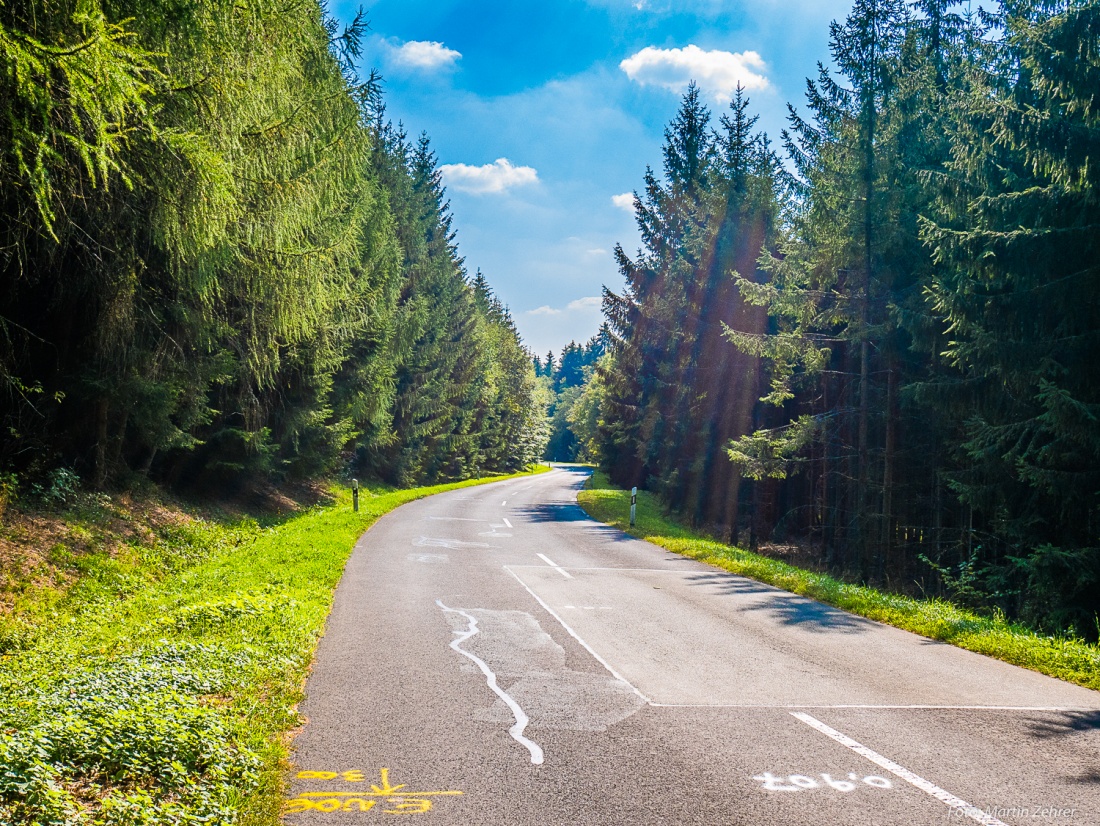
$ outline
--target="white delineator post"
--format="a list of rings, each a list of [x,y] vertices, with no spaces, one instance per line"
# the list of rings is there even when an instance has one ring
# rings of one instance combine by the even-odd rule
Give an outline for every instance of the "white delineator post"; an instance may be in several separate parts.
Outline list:
[[[630,518],[629,525],[635,526],[636,514],[637,486],[632,487],[631,494]]]

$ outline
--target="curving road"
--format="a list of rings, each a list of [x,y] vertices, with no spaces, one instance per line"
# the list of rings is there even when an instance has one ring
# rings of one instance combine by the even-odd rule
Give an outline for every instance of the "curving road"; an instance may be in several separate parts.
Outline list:
[[[447,493],[406,505],[380,520],[359,542],[342,579],[301,708],[308,722],[296,738],[287,824],[370,824],[411,816],[417,822],[466,826],[578,824],[1011,824],[1100,824],[1100,694],[857,617],[669,553],[591,521],[575,503],[584,472],[560,469],[547,474]]]

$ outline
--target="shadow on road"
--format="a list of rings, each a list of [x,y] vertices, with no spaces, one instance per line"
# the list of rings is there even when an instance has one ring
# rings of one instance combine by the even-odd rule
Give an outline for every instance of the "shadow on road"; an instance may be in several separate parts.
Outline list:
[[[745,601],[739,609],[746,612],[755,611],[764,612],[779,623],[815,632],[826,633],[856,634],[867,633],[877,627],[876,623],[800,596],[779,590],[773,587],[734,575],[715,572],[685,577],[688,584],[708,586],[721,595],[752,598]]]
[[[592,521],[579,505],[567,503],[546,503],[517,508],[514,512],[528,517],[533,521],[542,523],[549,522],[569,522]]]
[[[1100,711],[1069,711],[1055,713],[1029,721],[1029,734],[1033,737],[1044,739],[1067,736],[1076,732],[1082,732],[1100,730]]]
[[[594,520],[578,505],[574,503],[560,502],[562,503],[545,503],[516,508],[515,513],[524,516],[537,523],[586,523],[583,527],[583,534],[597,537],[600,541],[621,542],[634,542],[639,540],[617,529]]]

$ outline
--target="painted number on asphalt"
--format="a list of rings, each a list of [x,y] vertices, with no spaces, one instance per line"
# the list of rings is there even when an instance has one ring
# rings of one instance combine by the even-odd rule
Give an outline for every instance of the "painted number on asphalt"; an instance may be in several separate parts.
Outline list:
[[[823,789],[846,793],[863,786],[880,789],[890,789],[894,787],[888,779],[877,776],[858,777],[855,773],[849,773],[846,779],[835,779],[829,774],[823,773],[814,777],[800,774],[794,774],[784,777],[766,772],[752,778],[762,783],[762,790],[781,792],[797,792],[818,789]]]
[[[325,790],[321,791],[303,791],[285,803],[285,813],[290,814],[306,812],[332,813],[337,812],[377,812],[396,815],[422,814],[431,810],[433,803],[432,798],[463,795],[461,791],[450,790],[430,791],[406,791],[407,784],[394,784],[390,782],[388,768],[381,768],[380,773],[380,783],[352,791]],[[361,770],[335,771],[304,770],[297,773],[296,778],[300,780],[329,781],[348,783],[366,783],[366,776]]]

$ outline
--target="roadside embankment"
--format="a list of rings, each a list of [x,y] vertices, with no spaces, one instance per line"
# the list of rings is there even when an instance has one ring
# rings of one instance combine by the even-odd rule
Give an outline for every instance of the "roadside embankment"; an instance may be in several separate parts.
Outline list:
[[[217,518],[103,497],[80,497],[75,508],[39,526],[51,544],[34,559],[7,559],[0,623],[0,824],[84,824],[96,826],[183,824],[277,824],[290,729],[301,724],[295,709],[341,573],[358,537],[380,516],[412,500],[479,481],[403,490],[363,490],[357,514],[348,489],[332,489],[329,503],[264,522],[249,517]],[[20,529],[4,528],[9,556],[28,555],[17,534],[33,529],[24,521]]]

